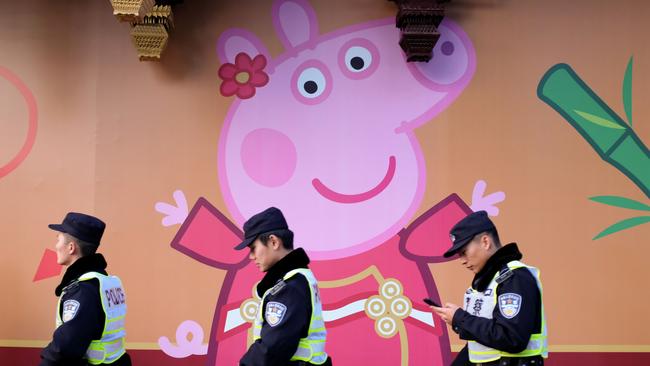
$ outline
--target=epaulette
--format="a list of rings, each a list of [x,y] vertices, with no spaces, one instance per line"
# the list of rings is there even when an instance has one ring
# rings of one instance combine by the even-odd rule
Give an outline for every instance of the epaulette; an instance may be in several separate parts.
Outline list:
[[[69,292],[76,289],[79,285],[79,281],[77,280],[75,280],[62,289],[61,294],[61,296],[67,292]]]
[[[286,285],[286,283],[284,280],[280,280],[276,285],[271,288],[270,293],[271,295],[275,295],[281,291]]]
[[[506,271],[501,273],[495,280],[497,284],[500,284],[509,278],[513,275],[513,271],[512,270],[508,268]]]

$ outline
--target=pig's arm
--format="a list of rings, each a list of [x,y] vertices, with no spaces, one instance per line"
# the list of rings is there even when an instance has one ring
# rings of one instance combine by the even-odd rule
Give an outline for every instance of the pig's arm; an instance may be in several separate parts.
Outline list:
[[[505,193],[500,191],[485,195],[487,185],[485,181],[480,180],[475,183],[472,196],[472,203],[469,207],[457,194],[453,194],[444,199],[419,217],[414,222],[401,232],[400,249],[406,257],[419,262],[433,263],[448,260],[443,258],[443,253],[451,247],[451,241],[449,237],[449,233],[453,225],[472,212],[486,210],[490,216],[498,216],[499,210],[495,205],[505,200]]]
[[[163,225],[167,226],[177,223],[183,223],[171,243],[172,247],[189,256],[201,262],[216,268],[224,269],[239,268],[247,263],[246,251],[237,251],[232,248],[241,241],[243,236],[241,230],[237,227],[217,209],[204,198],[199,198],[190,212],[184,215],[187,211],[185,198],[181,191],[175,191],[174,196],[177,206],[175,206],[160,202],[156,204],[156,210],[166,215],[163,219]]]
[[[405,256],[417,262],[423,261],[428,263],[439,262],[445,260],[442,256],[445,251],[451,247],[451,241],[449,237],[449,232],[453,225],[467,215],[472,212],[471,208],[456,194],[452,194],[444,199],[433,207],[420,216],[410,225],[400,233],[400,249]]]

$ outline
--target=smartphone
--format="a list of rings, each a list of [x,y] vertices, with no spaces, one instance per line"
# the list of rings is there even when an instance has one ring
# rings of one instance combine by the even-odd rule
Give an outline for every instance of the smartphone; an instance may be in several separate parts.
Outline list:
[[[431,306],[437,307],[441,307],[442,306],[436,303],[436,302],[429,298],[424,298],[423,301],[427,304]]]

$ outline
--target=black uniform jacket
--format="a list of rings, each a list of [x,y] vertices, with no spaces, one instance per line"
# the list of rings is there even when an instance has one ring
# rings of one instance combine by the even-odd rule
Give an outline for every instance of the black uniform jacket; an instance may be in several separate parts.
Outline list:
[[[534,277],[527,268],[519,268],[512,271],[512,275],[497,286],[497,297],[503,294],[512,293],[521,296],[520,310],[511,320],[502,315],[498,304],[496,305],[491,319],[474,316],[461,308],[455,312],[452,322],[452,328],[463,339],[476,341],[486,346],[509,353],[519,353],[526,348],[531,335],[541,331],[541,299],[540,292]],[[514,242],[500,248],[487,262],[483,269],[476,274],[472,283],[472,288],[478,291],[485,291],[497,272],[504,273],[508,270],[507,263],[514,260],[520,260],[522,256]],[[467,347],[466,345],[459,353],[452,365],[470,365]]]
[[[105,270],[107,263],[101,254],[97,254],[81,257],[68,267],[61,282],[54,291],[57,297],[62,296],[59,316],[63,317],[63,305],[70,300],[76,310],[72,310],[68,314],[74,313],[73,317],[65,322],[54,331],[52,341],[42,350],[40,366],[87,366],[88,363],[84,356],[92,340],[100,340],[102,335],[105,319],[98,288],[98,280],[78,281],[79,277],[88,272],[95,272],[107,274]],[[131,361],[129,355],[125,354],[118,360],[110,365],[114,366],[131,366]]]
[[[295,275],[286,281],[283,280],[284,275],[291,270],[301,268],[307,268],[310,260],[303,249],[299,248],[292,251],[270,268],[256,288],[257,293],[261,298],[268,289],[274,288],[265,299],[262,308],[264,319],[261,331],[261,338],[254,342],[240,360],[240,366],[286,366],[297,349],[300,338],[307,338],[312,312],[310,286],[306,278],[301,275]],[[275,315],[271,325],[267,319],[267,310]],[[278,317],[280,312],[284,315]],[[270,309],[268,303],[272,303]]]

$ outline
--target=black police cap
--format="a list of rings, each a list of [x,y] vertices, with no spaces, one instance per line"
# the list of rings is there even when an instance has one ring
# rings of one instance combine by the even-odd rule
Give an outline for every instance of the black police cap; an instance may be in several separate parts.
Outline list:
[[[47,225],[50,229],[69,234],[76,238],[94,245],[98,246],[100,245],[100,241],[105,229],[105,223],[101,220],[93,216],[81,213],[70,212],[64,217],[62,224],[53,224]]]
[[[239,250],[244,249],[254,242],[259,235],[278,230],[288,229],[287,223],[282,213],[278,208],[271,207],[253,216],[246,221],[243,226],[245,239],[233,249]]]
[[[461,220],[451,228],[450,235],[452,243],[452,247],[443,254],[444,257],[451,257],[471,241],[477,234],[495,229],[495,226],[488,216],[486,211],[478,211],[470,214]]]

